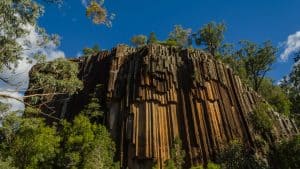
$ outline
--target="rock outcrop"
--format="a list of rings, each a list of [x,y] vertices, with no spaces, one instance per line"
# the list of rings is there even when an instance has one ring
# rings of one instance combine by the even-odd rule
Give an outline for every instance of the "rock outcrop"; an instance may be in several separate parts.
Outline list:
[[[249,117],[258,102],[264,100],[250,88],[242,84],[240,78],[227,66],[201,50],[189,49],[182,49],[157,45],[150,45],[140,48],[133,48],[121,45],[109,51],[103,51],[94,56],[74,60],[80,65],[80,72],[79,77],[84,81],[84,89],[77,95],[56,105],[58,112],[57,116],[71,118],[87,103],[89,94],[93,92],[97,84],[103,84],[101,99],[105,108],[107,109],[105,119],[107,126],[116,142],[119,160],[124,168],[138,169],[151,168],[155,162],[160,168],[166,160],[170,159],[170,151],[174,138],[180,138],[183,143],[183,148],[186,153],[186,165],[189,166],[214,160],[219,151],[233,139],[238,139],[246,145],[255,149],[255,135]],[[273,137],[269,139],[272,141],[298,133],[297,127],[293,121],[270,110],[269,116],[275,121]]]

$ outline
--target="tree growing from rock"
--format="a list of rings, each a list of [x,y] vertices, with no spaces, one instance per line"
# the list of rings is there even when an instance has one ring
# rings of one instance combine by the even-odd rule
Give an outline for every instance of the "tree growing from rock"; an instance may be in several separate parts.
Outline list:
[[[154,44],[158,42],[158,40],[156,36],[155,32],[151,32],[149,35],[147,42],[147,44]]]
[[[136,35],[131,38],[131,42],[134,46],[139,47],[144,46],[142,45],[146,45],[147,41],[147,37],[144,35]]]
[[[224,23],[220,23],[210,22],[202,27],[198,32],[193,35],[193,36],[195,39],[196,45],[203,45],[205,46],[205,50],[212,54],[213,56],[217,56],[220,48],[224,39],[224,33],[226,29],[226,27]]]
[[[276,58],[275,55],[277,51],[277,50],[272,44],[270,41],[265,42],[261,45],[260,46],[252,42],[246,41],[241,41],[241,48],[238,52],[239,57],[243,60],[246,72],[246,74],[249,80],[251,85],[255,91],[259,91],[262,82],[267,72],[271,70],[271,67],[274,62]]]
[[[182,47],[188,47],[189,45],[189,38],[191,34],[191,29],[185,29],[180,25],[175,25],[172,32],[169,33],[169,36],[167,41],[165,42],[172,41],[176,42],[176,45]]]

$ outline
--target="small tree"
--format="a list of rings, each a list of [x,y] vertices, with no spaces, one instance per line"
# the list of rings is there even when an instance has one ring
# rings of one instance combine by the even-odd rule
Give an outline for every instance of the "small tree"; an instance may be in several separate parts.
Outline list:
[[[174,165],[176,169],[181,169],[183,164],[184,164],[185,152],[182,148],[182,143],[180,139],[181,138],[176,137],[173,141],[173,144],[171,150],[171,160],[168,160],[167,165],[167,166],[171,166]]]
[[[219,23],[211,22],[205,25],[194,35],[195,39],[197,45],[203,45],[205,46],[207,51],[209,52],[214,56],[216,56],[220,47],[221,47],[223,39],[224,39],[224,33],[226,29],[226,27],[224,23]]]
[[[277,145],[275,150],[272,154],[273,161],[272,163],[276,168],[289,169],[295,169],[300,167],[300,137],[299,135],[289,140],[284,140],[280,143]]]
[[[145,45],[147,41],[147,37],[144,35],[135,35],[137,36],[133,36],[131,39],[131,42],[134,46],[139,47]]]
[[[24,118],[17,116],[14,114],[10,114],[3,119],[3,125],[0,129],[1,140],[0,153],[6,160],[12,159],[11,164],[18,168],[50,168],[54,164],[54,160],[59,149],[60,137],[57,135],[55,127],[46,126],[43,120],[39,118]]]
[[[73,94],[77,92],[81,89],[83,85],[81,81],[77,78],[78,72],[78,65],[74,62],[61,58],[60,58],[53,61],[40,64],[36,65],[31,71],[30,85],[27,91],[27,95],[25,96],[26,100],[26,104],[40,108],[43,106],[43,103],[51,101],[56,95],[69,94]]]
[[[83,49],[83,55],[86,56],[94,55],[98,53],[99,51],[100,53],[100,47],[98,45],[94,45],[92,48],[88,48],[88,47]]]
[[[223,169],[266,169],[266,166],[258,159],[251,154],[244,146],[241,142],[237,140],[232,140],[226,148],[222,151],[220,153],[218,156],[219,163],[221,163]]]
[[[191,29],[185,29],[180,25],[175,25],[173,31],[169,33],[169,38],[168,40],[174,41],[176,42],[178,46],[185,47],[187,47],[189,44],[189,38],[191,34]]]
[[[275,47],[273,47],[270,41],[264,42],[262,46],[259,46],[254,43],[247,41],[241,41],[241,45],[242,47],[238,52],[239,57],[243,60],[246,71],[246,73],[252,87],[253,87],[255,91],[259,91],[259,89],[264,78],[267,72],[271,70],[271,66],[274,62],[276,58],[275,54],[277,50]]]
[[[290,115],[291,103],[288,97],[285,93],[283,89],[279,86],[273,84],[271,80],[271,79],[264,78],[262,81],[261,86],[259,90],[259,93],[267,100],[269,104],[271,104],[274,109],[280,113],[284,115],[289,116]]]
[[[255,130],[256,131],[261,134],[270,134],[272,129],[273,129],[273,121],[268,114],[268,111],[269,113],[271,107],[268,104],[261,102],[259,103],[258,103],[254,111],[250,116],[250,119]]]
[[[156,36],[155,32],[151,32],[149,35],[147,42],[147,44],[153,44],[158,42],[158,40]]]
[[[113,160],[114,155],[115,151],[115,143],[111,140],[110,135],[104,126],[91,123],[88,117],[83,115],[79,115],[74,119],[72,124],[65,121],[62,123],[63,127],[63,132],[61,132],[61,136],[63,139],[63,150],[59,157],[59,168],[75,168],[104,169],[112,169],[118,166]]]

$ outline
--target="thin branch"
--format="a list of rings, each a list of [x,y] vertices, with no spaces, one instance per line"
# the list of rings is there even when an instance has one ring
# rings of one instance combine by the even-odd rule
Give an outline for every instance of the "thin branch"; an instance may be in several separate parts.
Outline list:
[[[23,96],[23,98],[28,98],[38,96],[43,96],[56,95],[63,95],[67,93],[45,93],[43,94],[34,94]]]
[[[23,101],[23,99],[10,95],[2,93],[0,93],[0,97],[6,98],[13,99],[22,103],[26,105],[27,106],[34,108],[35,108],[37,107]],[[41,113],[41,114],[54,119],[60,121],[62,120],[54,116],[52,116],[46,113],[43,113],[42,111],[38,112]],[[50,95],[50,93],[49,93],[45,94],[37,94],[25,96],[22,98],[26,97],[41,96],[46,95]],[[52,94],[66,94],[64,93],[51,93]],[[40,106],[42,105],[41,103]]]

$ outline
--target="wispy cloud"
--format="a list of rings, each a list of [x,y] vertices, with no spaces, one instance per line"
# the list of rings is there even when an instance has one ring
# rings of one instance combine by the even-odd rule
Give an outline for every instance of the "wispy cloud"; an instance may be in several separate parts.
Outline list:
[[[10,83],[14,84],[18,84],[17,86],[13,85],[5,84],[7,83],[0,82],[0,93],[10,95],[22,99],[23,93],[27,89],[29,81],[29,72],[31,68],[36,62],[28,62],[28,59],[32,58],[34,54],[39,53],[43,54],[47,56],[47,60],[52,60],[61,57],[66,57],[63,51],[57,49],[57,47],[54,42],[50,41],[42,47],[39,44],[42,40],[43,37],[37,31],[35,26],[31,25],[24,26],[29,33],[25,36],[16,40],[24,49],[21,55],[21,59],[19,60],[18,65],[13,71],[6,69],[1,72],[0,76],[8,77],[10,79]],[[0,101],[3,102],[10,103],[12,107],[12,110],[24,109],[24,105],[21,103],[13,99],[1,99]]]
[[[285,48],[283,52],[280,56],[280,58],[282,61],[286,61],[290,55],[297,51],[298,50],[300,50],[300,31],[297,31],[296,33],[289,35],[287,39],[283,44],[284,48]]]

